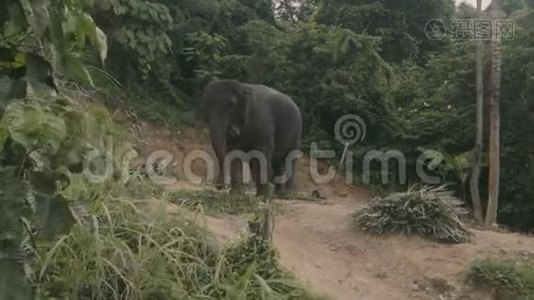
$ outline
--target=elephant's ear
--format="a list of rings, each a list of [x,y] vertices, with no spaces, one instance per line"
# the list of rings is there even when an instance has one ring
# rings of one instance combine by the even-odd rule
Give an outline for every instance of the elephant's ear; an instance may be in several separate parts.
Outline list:
[[[247,123],[248,119],[249,111],[250,107],[253,97],[253,92],[251,88],[246,86],[241,86],[243,87],[239,90],[239,94],[237,98],[238,99],[237,108],[239,112],[239,126],[242,126]]]

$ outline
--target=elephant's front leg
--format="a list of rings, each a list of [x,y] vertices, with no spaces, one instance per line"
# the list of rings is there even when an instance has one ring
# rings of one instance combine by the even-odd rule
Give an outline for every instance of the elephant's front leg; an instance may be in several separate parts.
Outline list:
[[[240,194],[243,192],[242,187],[243,181],[242,177],[243,178],[242,174],[243,164],[242,160],[238,159],[234,159],[231,163],[230,169],[231,183],[231,193]]]
[[[270,180],[272,177],[272,168],[270,154],[266,159],[261,161],[257,159],[252,159],[250,163],[251,174],[256,185],[256,196],[269,196],[269,188]]]
[[[217,180],[215,184],[215,186],[217,190],[221,190],[225,188],[225,174],[226,172],[224,166],[224,159],[223,157],[219,157],[218,160],[218,165],[219,167]]]

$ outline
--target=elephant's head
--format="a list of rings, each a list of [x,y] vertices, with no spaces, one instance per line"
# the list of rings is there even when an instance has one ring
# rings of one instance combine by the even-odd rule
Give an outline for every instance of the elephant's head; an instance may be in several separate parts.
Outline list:
[[[250,88],[235,80],[220,80],[211,82],[204,88],[203,102],[209,125],[212,143],[216,155],[220,158],[224,155],[226,148],[226,143],[229,138],[237,138],[241,132],[241,128],[248,122],[248,113],[252,97],[252,92]]]

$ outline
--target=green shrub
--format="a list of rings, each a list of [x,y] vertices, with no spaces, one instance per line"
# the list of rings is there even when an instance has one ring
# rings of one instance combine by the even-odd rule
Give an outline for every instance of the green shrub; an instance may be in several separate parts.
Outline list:
[[[461,221],[460,216],[468,214],[466,210],[461,207],[462,202],[452,196],[452,192],[446,190],[443,186],[437,187],[424,187],[412,186],[407,192],[391,194],[385,197],[377,197],[372,199],[368,207],[353,214],[354,225],[364,230],[375,234],[392,233],[417,234],[426,238],[438,241],[459,243],[470,241],[471,234],[466,225]]]
[[[479,289],[488,289],[492,291],[499,297],[503,299],[517,300],[524,299],[534,299],[534,266],[521,264],[512,259],[504,258],[487,258],[475,261],[471,266],[467,276],[467,280],[470,285]]]

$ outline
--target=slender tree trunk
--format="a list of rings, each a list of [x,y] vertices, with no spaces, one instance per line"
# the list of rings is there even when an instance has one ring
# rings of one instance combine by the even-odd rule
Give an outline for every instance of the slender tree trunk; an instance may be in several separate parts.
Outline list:
[[[482,51],[482,40],[478,39],[476,42],[476,137],[475,146],[472,152],[472,173],[470,177],[470,190],[473,207],[473,211],[476,222],[481,223],[483,222],[483,218],[479,187],[480,169],[481,169],[483,146],[483,84]],[[481,18],[481,10],[482,0],[477,0],[477,17]]]
[[[500,38],[495,32],[491,42],[491,71],[490,75],[491,83],[489,107],[490,128],[489,147],[489,172],[488,195],[488,202],[485,223],[488,227],[496,224],[498,205],[500,177],[500,99],[499,101],[500,91],[501,63],[501,47]],[[494,22],[498,18],[500,10],[500,0],[494,0],[492,3],[492,18]]]

